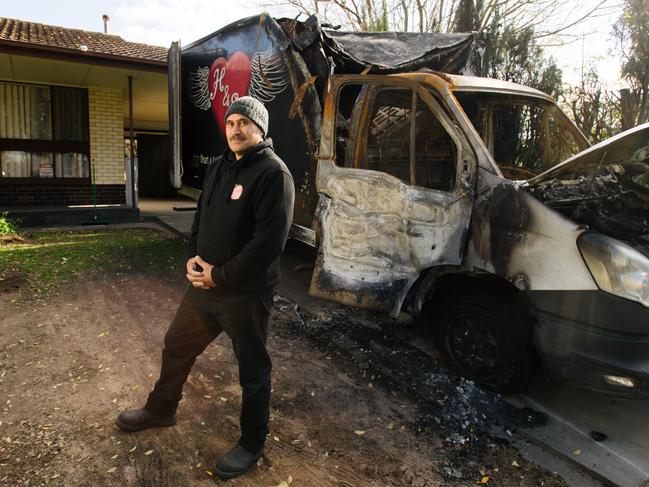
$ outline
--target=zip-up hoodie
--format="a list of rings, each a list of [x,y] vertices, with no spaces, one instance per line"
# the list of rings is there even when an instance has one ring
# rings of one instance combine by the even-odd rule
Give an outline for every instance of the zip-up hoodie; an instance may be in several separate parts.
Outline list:
[[[293,179],[287,167],[274,152],[271,138],[267,138],[247,151],[239,161],[229,149],[207,168],[187,248],[189,257],[198,255],[207,262],[214,265],[212,279],[216,285],[215,292],[252,292],[267,289],[275,285],[280,278],[279,259],[285,245],[292,219],[295,192]]]

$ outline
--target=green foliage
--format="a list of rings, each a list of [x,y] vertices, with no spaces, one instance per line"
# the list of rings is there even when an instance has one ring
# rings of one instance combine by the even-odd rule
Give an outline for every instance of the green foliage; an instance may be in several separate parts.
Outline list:
[[[626,111],[624,124],[629,127],[649,121],[649,0],[625,0],[623,14],[614,26],[613,33],[617,40],[623,61],[622,66],[622,75],[631,87],[628,99],[630,105]]]
[[[510,25],[500,29],[497,23],[492,27],[491,38],[486,54],[487,64],[487,76],[526,85],[540,90],[556,98],[562,92],[562,73],[552,58],[546,58],[543,50],[537,43],[534,37],[534,30],[531,26],[524,29],[516,29]]]
[[[0,213],[0,236],[17,234],[18,228],[16,223],[8,218],[8,214],[5,212]]]
[[[480,30],[480,21],[474,0],[460,0],[453,20],[453,32],[468,32]],[[481,9],[481,6],[477,7]]]
[[[66,232],[44,232],[31,235],[29,243],[13,244],[0,247],[0,274],[19,276],[27,289],[36,296],[45,296],[61,290],[81,279],[90,279],[108,271],[126,273],[140,272],[152,276],[176,278],[180,275],[184,266],[184,247],[182,239],[176,238],[159,231],[147,229],[128,229],[124,230],[101,230]]]

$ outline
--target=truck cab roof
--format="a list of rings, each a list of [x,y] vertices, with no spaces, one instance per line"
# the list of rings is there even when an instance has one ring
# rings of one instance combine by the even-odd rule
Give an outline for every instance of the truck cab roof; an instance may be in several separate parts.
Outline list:
[[[538,98],[553,102],[553,98],[539,90],[523,85],[507,81],[484,77],[450,74],[428,70],[423,70],[415,73],[404,73],[393,75],[395,76],[404,77],[439,87],[440,78],[447,84],[447,89],[451,91],[497,93],[515,95]]]

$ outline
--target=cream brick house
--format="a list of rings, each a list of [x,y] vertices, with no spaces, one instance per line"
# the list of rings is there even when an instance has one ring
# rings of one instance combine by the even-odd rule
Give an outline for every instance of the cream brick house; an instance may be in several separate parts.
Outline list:
[[[139,184],[151,193],[170,186],[168,180],[169,169],[166,154],[168,122],[167,103],[167,48],[125,41],[120,36],[52,26],[0,17],[0,211],[7,210],[13,214],[26,215],[31,222],[42,223],[64,220],[70,222],[84,218],[82,209],[93,204],[93,182],[97,204],[112,211],[114,221],[137,218],[136,191],[131,178],[139,164]],[[132,169],[130,155],[131,139],[135,141]],[[34,215],[48,215],[38,219]]]

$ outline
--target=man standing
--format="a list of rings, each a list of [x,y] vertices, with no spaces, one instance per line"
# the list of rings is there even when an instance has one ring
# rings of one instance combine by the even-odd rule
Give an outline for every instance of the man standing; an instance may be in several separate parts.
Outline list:
[[[267,329],[273,290],[280,277],[279,259],[287,238],[293,211],[295,185],[288,169],[274,152],[271,139],[265,138],[268,127],[268,113],[263,104],[254,98],[246,96],[233,101],[225,115],[228,150],[207,169],[188,245],[187,278],[191,283],[165,336],[160,376],[143,409],[123,411],[115,421],[120,429],[130,432],[158,426],[170,426],[176,423],[176,410],[182,395],[182,388],[197,356],[223,331],[230,337],[238,362],[240,384],[242,388],[241,435],[236,445],[216,463],[215,474],[223,479],[233,478],[246,472],[260,456],[268,432],[271,361],[266,348]]]

